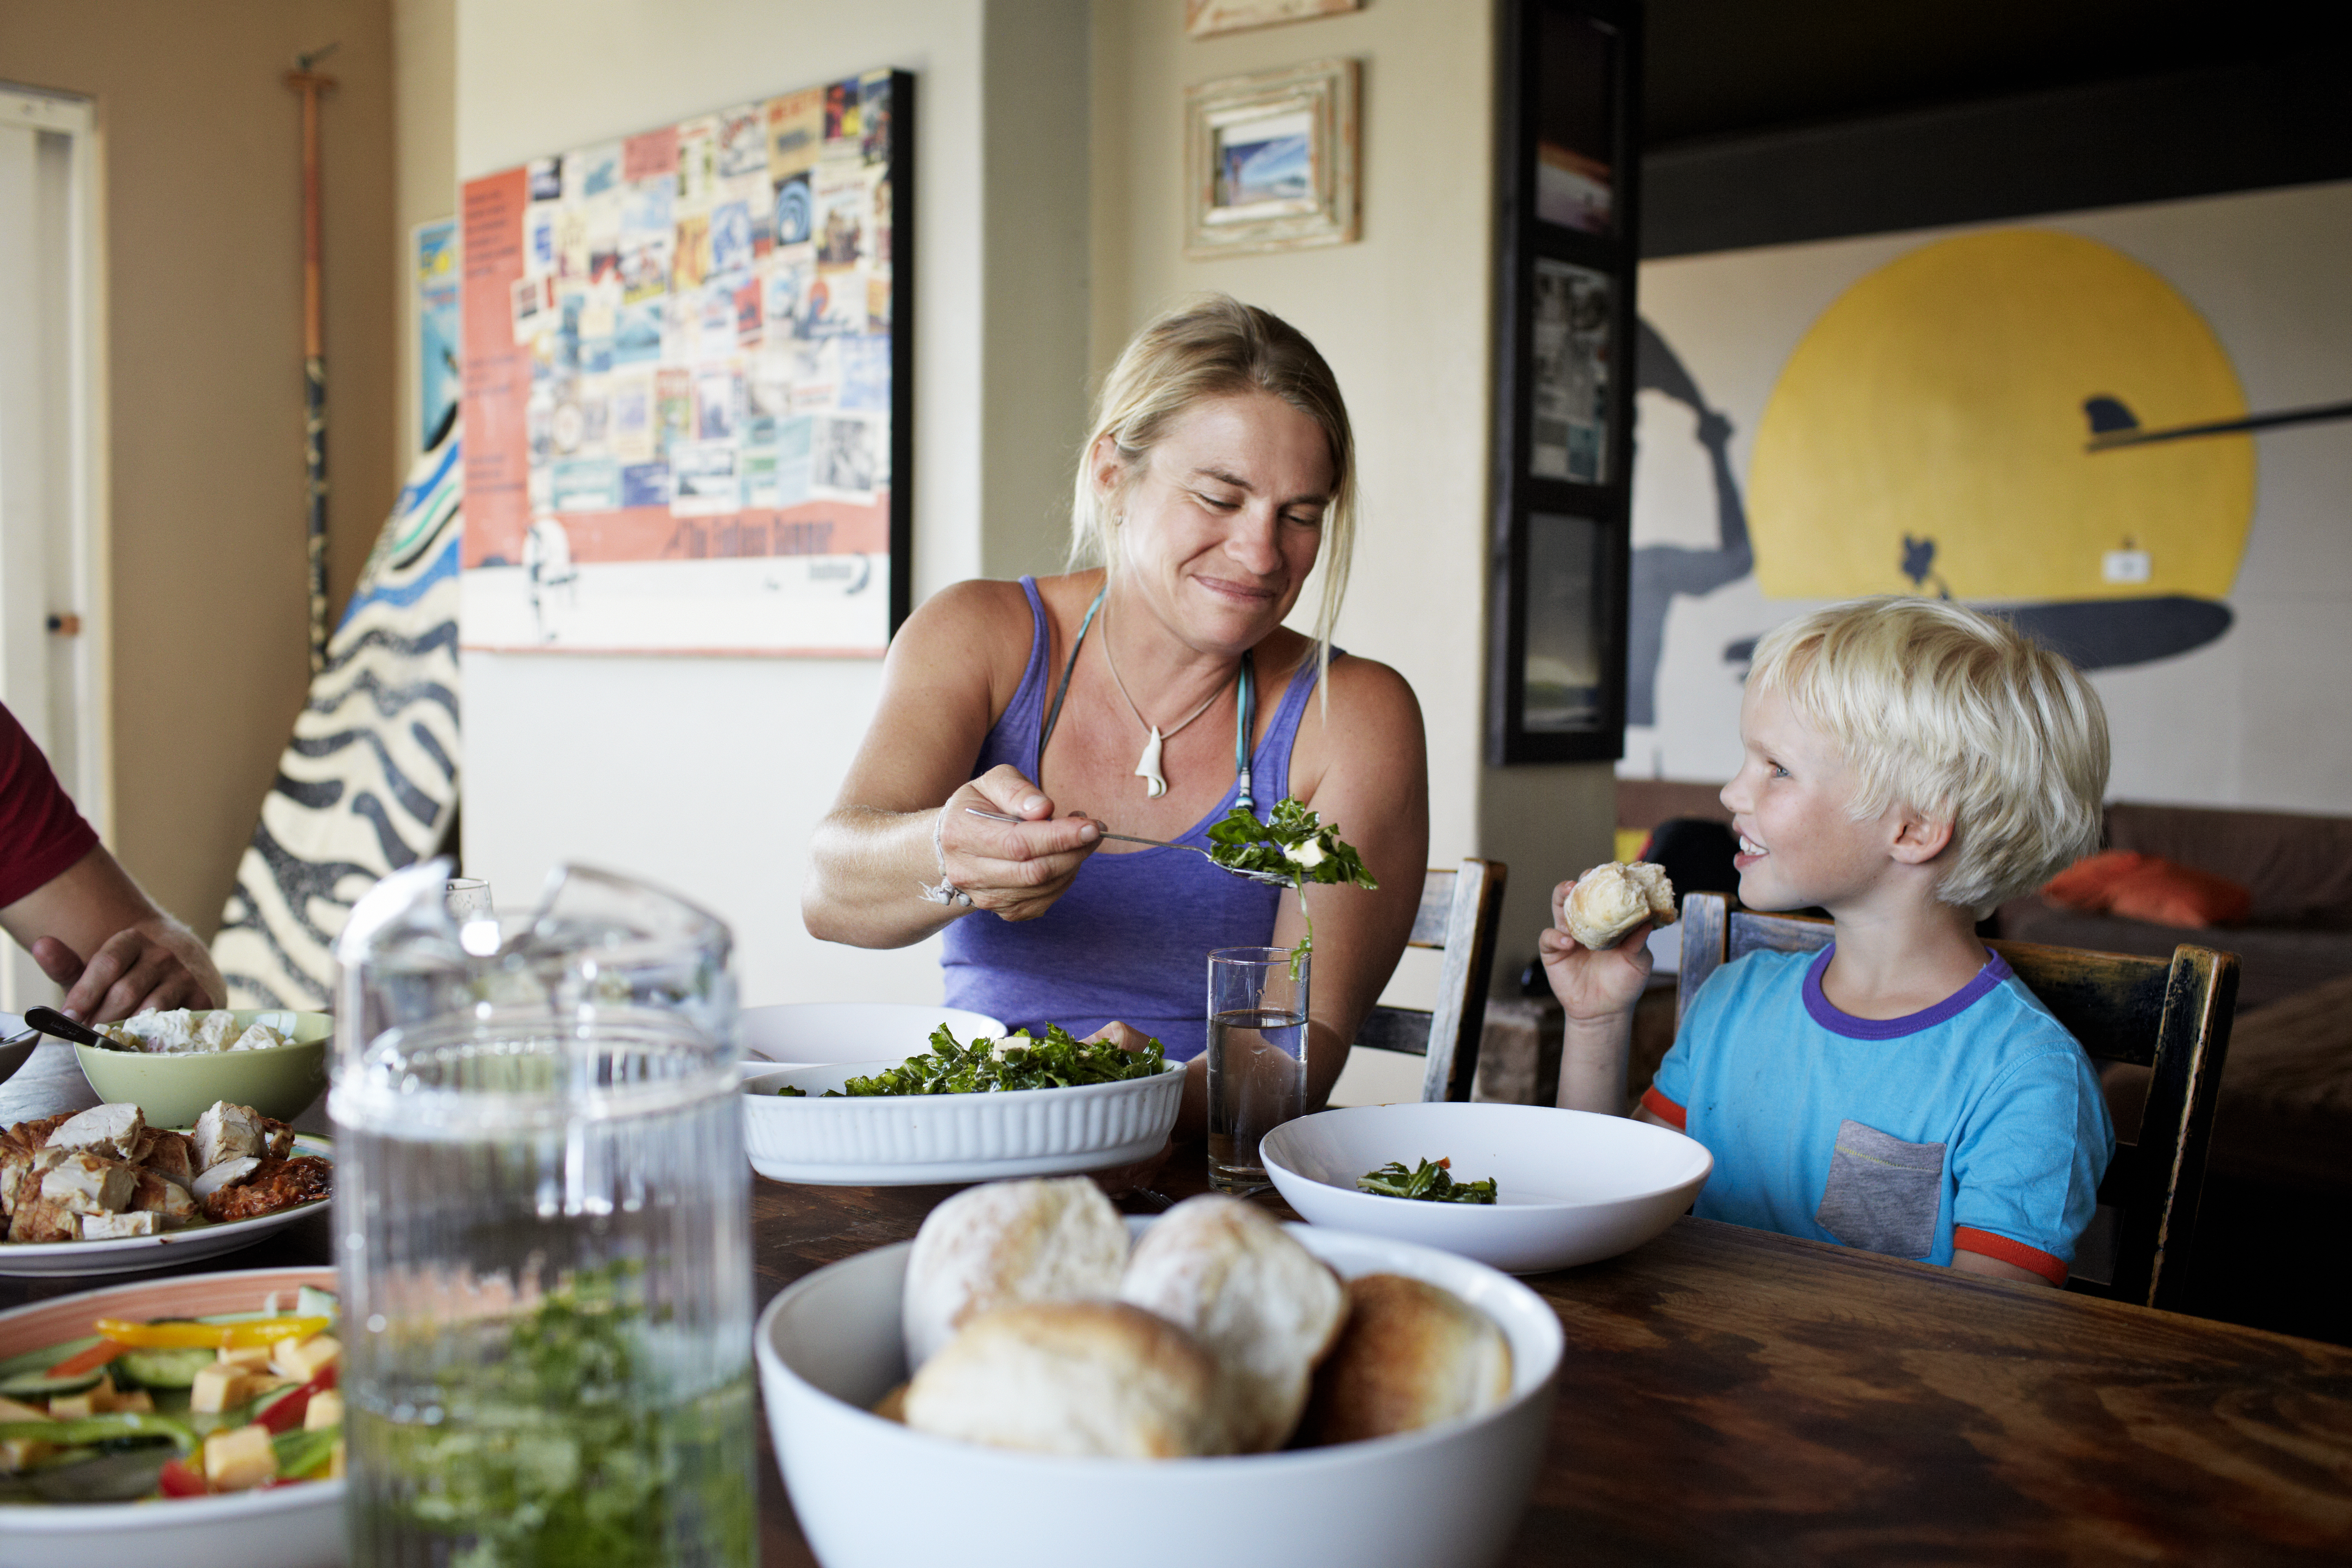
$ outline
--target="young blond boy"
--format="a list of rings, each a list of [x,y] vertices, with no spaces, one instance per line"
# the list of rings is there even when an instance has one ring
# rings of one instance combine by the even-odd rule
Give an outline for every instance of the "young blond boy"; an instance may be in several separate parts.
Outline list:
[[[1759,643],[1741,707],[1742,768],[1721,794],[1739,837],[1739,900],[1757,910],[1824,908],[1835,922],[1834,944],[1822,954],[1753,953],[1722,966],[1690,1002],[1679,1036],[1636,1115],[1688,1132],[1717,1157],[1696,1215],[2003,1277],[2062,1285],[2113,1148],[2113,1131],[2093,1068],[2074,1038],[1974,933],[1979,916],[2096,847],[2109,753],[2101,704],[2074,668],[2000,622],[1943,601],[1880,598],[1838,605],[1784,626]],[[1651,969],[1642,927],[1611,951],[1588,952],[1559,929],[1570,882],[1558,888],[1540,956],[1569,1018],[1563,1105],[1619,1111],[1632,1008]]]

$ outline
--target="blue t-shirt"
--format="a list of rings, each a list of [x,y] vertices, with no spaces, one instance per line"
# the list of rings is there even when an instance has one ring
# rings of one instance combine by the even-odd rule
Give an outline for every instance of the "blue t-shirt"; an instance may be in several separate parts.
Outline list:
[[[1926,1011],[1890,1020],[1858,1019],[1836,1010],[1821,987],[1833,948],[1816,954],[1754,952],[1721,967],[1698,992],[1643,1103],[1708,1148],[1717,1163],[1694,1210],[1700,1216],[1939,1264],[1950,1263],[1956,1246],[2011,1262],[2062,1284],[2114,1147],[2113,1127],[2094,1069],[2076,1041],[1996,954],[1962,990]]]

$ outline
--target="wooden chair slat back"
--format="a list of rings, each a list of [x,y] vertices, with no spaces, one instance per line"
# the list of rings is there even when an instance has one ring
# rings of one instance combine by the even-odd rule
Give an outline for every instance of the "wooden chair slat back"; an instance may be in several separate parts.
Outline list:
[[[2074,1289],[2155,1306],[2174,1305],[2184,1285],[2183,1258],[2193,1233],[2221,1066],[2225,1057],[2238,981],[2235,955],[2183,943],[2169,961],[2003,941],[1989,942],[2095,1061],[2126,1063],[2151,1068],[2151,1080],[2137,1143],[2118,1143],[2098,1196],[2118,1211],[2114,1280],[2105,1289],[2083,1280]],[[1815,952],[1833,940],[1828,921],[1745,910],[1721,893],[1693,893],[1685,899],[1676,1029],[1705,980],[1725,963],[1757,951]]]
[[[1360,1027],[1354,1044],[1425,1056],[1423,1099],[1468,1100],[1475,1079],[1507,871],[1503,862],[1466,858],[1456,868],[1428,870],[1408,945],[1443,951],[1436,1004],[1432,1011],[1376,1006]]]

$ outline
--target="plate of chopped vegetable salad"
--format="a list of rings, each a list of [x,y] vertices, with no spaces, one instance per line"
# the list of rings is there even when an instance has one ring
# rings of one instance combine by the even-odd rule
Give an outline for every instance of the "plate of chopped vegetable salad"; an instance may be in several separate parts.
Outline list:
[[[111,1287],[0,1312],[0,1531],[11,1568],[88,1567],[96,1563],[169,1562],[176,1568],[304,1567],[341,1562],[342,1442],[339,1315],[332,1268],[296,1268],[216,1273]]]
[[[1051,1026],[1042,1040],[1022,1032],[998,1039],[959,1042],[944,1025],[933,1036],[931,1051],[904,1059],[782,1068],[751,1076],[742,1085],[747,1149],[755,1170],[774,1180],[818,1184],[882,1185],[971,1182],[1108,1169],[1148,1158],[1165,1145],[1181,1100],[1185,1067],[1165,1059],[1158,1041],[1135,1053],[1105,1042],[1078,1040]]]

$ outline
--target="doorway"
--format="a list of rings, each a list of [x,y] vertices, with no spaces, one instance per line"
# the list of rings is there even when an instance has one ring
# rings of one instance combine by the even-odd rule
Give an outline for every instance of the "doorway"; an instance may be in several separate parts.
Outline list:
[[[110,838],[110,749],[108,725],[101,339],[96,116],[88,100],[0,84],[0,699],[47,756],[61,784],[102,837]],[[14,943],[0,943],[0,1011],[54,1000],[57,990]]]

